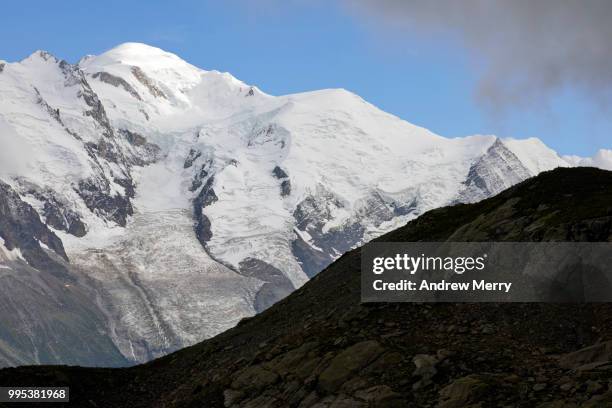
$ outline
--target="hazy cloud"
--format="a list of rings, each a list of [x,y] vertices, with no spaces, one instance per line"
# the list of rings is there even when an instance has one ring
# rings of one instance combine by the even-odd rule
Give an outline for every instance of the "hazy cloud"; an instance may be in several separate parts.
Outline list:
[[[598,103],[609,103],[612,86],[612,1],[606,0],[433,0],[346,0],[344,4],[363,18],[378,21],[386,25],[395,24],[409,30],[416,30],[425,34],[449,34],[460,40],[482,67],[482,73],[476,96],[490,107],[503,108],[519,103],[542,103],[554,92],[568,86],[583,92]]]

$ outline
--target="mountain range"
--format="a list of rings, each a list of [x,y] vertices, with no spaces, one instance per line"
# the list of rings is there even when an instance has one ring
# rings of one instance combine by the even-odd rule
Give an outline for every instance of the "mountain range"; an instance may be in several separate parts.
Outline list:
[[[561,156],[535,138],[521,140],[479,135],[448,139],[384,112],[345,89],[332,89],[274,97],[225,73],[202,70],[165,51],[142,44],[125,43],[98,56],[86,56],[74,65],[41,50],[17,63],[0,62],[0,350],[0,365],[63,364],[120,366],[144,362],[221,333],[243,319],[263,311],[297,289],[347,251],[399,227],[431,209],[451,204],[478,202],[542,172],[559,167],[590,166],[612,169],[612,150],[602,150],[591,158]]]
[[[215,337],[146,364],[120,369],[49,366],[18,367],[0,370],[0,383],[6,386],[70,386],[70,407],[238,407],[361,408],[427,407],[446,408],[480,407],[597,408],[612,405],[612,392],[609,387],[612,376],[612,306],[605,303],[361,303],[361,249],[349,251],[299,289],[260,314]],[[612,238],[612,172],[590,168],[550,170],[478,203],[454,205],[430,211],[376,240],[383,242],[445,241],[544,242],[610,242]],[[529,273],[527,268],[516,273]]]

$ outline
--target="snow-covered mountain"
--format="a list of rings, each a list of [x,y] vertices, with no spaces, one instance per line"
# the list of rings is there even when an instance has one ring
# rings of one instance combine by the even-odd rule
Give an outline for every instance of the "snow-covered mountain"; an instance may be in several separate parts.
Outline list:
[[[143,44],[127,43],[98,56],[87,56],[74,66],[40,50],[19,63],[0,62],[0,324],[0,364],[48,363],[121,364],[144,361],[219,333],[290,293],[348,249],[401,225],[429,209],[457,202],[479,201],[540,172],[560,166],[591,165],[612,169],[612,151],[602,151],[594,158],[561,157],[537,139],[515,140],[484,136],[447,139],[384,112],[348,91],[336,89],[273,97],[225,73],[198,69],[172,54]]]

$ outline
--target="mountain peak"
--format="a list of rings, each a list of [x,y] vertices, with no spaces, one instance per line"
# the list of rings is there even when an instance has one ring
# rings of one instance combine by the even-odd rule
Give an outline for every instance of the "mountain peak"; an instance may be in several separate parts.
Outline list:
[[[49,52],[44,50],[37,50],[30,55],[22,60],[21,59],[22,64],[23,62],[38,61],[42,60],[45,61],[51,61],[55,63],[56,63],[60,60],[59,59]]]
[[[153,46],[142,43],[132,42],[128,42],[119,45],[97,56],[91,56],[82,60],[81,63],[84,67],[96,67],[101,68],[111,65],[127,65],[136,66],[150,70],[157,70],[170,69],[179,70],[184,69],[201,71],[174,54]]]
[[[143,43],[133,42],[127,42],[118,45],[107,51],[103,55],[109,54],[122,55],[132,56],[136,55],[145,56],[156,56],[168,54],[175,55],[165,51],[160,48],[148,45]]]

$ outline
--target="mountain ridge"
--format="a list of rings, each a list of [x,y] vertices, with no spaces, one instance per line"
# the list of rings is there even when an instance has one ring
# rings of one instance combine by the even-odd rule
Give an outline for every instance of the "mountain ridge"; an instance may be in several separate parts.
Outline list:
[[[402,225],[429,210],[458,201],[477,201],[544,170],[592,161],[608,166],[605,153],[593,159],[564,159],[537,140],[515,140],[484,136],[448,139],[390,115],[346,90],[335,89],[280,96],[271,96],[225,73],[202,70],[161,49],[130,43],[72,65],[45,52],[37,52],[19,63],[7,63],[0,73],[0,145],[0,179],[37,213],[30,216],[38,219],[60,238],[68,259],[66,284],[99,313],[102,332],[130,363],[143,362],[211,336],[268,307],[297,288],[345,252]],[[56,320],[59,308],[41,311],[39,320],[29,318],[23,325],[36,328]],[[5,264],[4,279],[21,280],[16,268],[27,261],[20,258]],[[35,362],[62,362],[37,358],[35,349],[23,350]],[[39,292],[24,290],[21,302],[33,301]],[[77,340],[79,332],[67,330]]]

